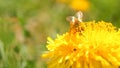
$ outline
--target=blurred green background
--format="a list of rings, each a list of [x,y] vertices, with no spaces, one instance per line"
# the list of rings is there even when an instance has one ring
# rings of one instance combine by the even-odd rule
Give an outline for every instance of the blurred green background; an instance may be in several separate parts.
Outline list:
[[[46,68],[47,66],[44,60],[40,57],[42,53],[44,53],[45,50],[47,50],[45,46],[46,46],[47,37],[49,36],[53,38],[56,38],[56,34],[62,34],[68,31],[69,29],[69,22],[66,21],[66,17],[69,16],[74,15],[77,11],[77,10],[70,7],[70,2],[76,1],[74,0],[0,0],[0,68]],[[120,27],[120,10],[119,8],[120,0],[86,0],[86,2],[89,2],[88,8],[85,10],[81,10],[83,13],[84,14],[83,21],[93,21],[93,20],[97,21],[101,21],[112,22],[114,26]],[[82,5],[80,6],[85,6],[83,5]]]

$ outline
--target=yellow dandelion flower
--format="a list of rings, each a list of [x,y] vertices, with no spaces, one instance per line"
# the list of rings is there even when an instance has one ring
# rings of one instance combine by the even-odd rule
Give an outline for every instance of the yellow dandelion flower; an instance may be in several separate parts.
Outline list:
[[[90,5],[88,1],[86,0],[73,0],[70,4],[70,6],[72,9],[85,11],[88,10],[88,9]]]
[[[46,53],[41,56],[48,59],[48,68],[119,68],[120,64],[120,30],[119,30],[114,26],[110,23],[105,22],[103,21],[97,22],[97,23],[93,21],[91,22],[80,22],[76,20],[71,25],[70,31],[65,33],[66,34],[61,35],[57,35],[57,38],[54,40],[53,40],[50,38],[48,38],[48,43],[47,47],[49,51]],[[77,24],[79,26],[74,26]]]
[[[89,9],[90,3],[88,0],[57,0],[58,2],[66,4],[71,8],[75,10],[78,10],[85,11]]]

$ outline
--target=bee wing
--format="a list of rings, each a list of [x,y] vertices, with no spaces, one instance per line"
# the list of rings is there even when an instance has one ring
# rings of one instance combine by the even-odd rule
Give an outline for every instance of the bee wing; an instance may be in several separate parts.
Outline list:
[[[72,22],[74,23],[77,19],[75,18],[77,17],[71,16],[70,16],[66,18],[67,21]]]
[[[80,11],[76,13],[75,16],[78,20],[80,22],[82,22],[83,13]]]

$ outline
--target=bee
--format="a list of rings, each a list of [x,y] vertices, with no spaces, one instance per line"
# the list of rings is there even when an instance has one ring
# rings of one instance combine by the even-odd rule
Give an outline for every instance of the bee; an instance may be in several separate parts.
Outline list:
[[[80,22],[82,22],[83,13],[80,11],[78,12],[73,16],[70,16],[66,18],[68,22],[69,20],[71,27],[77,27],[78,26]]]

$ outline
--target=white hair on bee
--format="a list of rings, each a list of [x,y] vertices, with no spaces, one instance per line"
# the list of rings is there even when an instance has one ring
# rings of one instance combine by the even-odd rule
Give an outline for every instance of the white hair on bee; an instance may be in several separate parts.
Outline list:
[[[77,20],[76,19],[73,15],[72,17],[72,21],[73,23]]]

